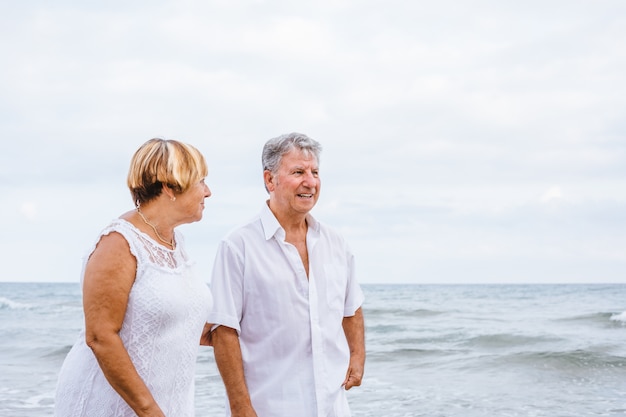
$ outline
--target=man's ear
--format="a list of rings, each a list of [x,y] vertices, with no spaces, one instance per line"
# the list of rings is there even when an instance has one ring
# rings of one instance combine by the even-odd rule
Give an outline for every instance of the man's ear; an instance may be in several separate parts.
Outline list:
[[[273,192],[275,188],[274,176],[273,175],[269,170],[265,170],[263,174],[264,179],[265,187],[268,192]]]

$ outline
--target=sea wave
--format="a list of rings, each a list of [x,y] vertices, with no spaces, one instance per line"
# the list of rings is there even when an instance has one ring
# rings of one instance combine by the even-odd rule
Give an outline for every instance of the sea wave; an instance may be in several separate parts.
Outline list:
[[[500,359],[510,365],[513,363],[530,365],[535,368],[550,369],[607,369],[626,368],[626,359],[625,357],[583,349],[575,349],[577,350],[553,351],[523,352],[502,356]]]
[[[20,303],[4,297],[0,297],[0,310],[17,310],[28,309],[32,308],[32,306],[28,304]]]
[[[622,312],[622,313],[613,314],[610,316],[610,320],[613,321],[621,322],[622,324],[626,325],[626,312]]]
[[[577,324],[582,324],[586,323],[588,324],[608,326],[615,325],[626,325],[626,312],[597,312],[582,315],[578,315],[561,319],[560,322],[571,322]]]
[[[24,303],[18,302],[8,298],[0,297],[0,311],[28,310],[36,312],[40,312],[47,315],[70,314],[75,314],[82,311],[82,305],[77,301],[58,303],[50,302]]]
[[[60,358],[65,358],[71,349],[73,345],[67,345],[60,348],[50,350],[40,355],[40,357],[49,359]]]
[[[408,317],[416,318],[425,317],[429,317],[441,315],[446,313],[445,311],[441,311],[428,309],[416,309],[394,308],[367,308],[364,313],[368,316],[380,316],[391,315],[395,317],[401,316]]]
[[[509,348],[519,346],[526,346],[544,343],[559,341],[560,339],[553,336],[534,336],[518,335],[506,333],[500,333],[496,334],[486,334],[473,337],[464,342],[463,345],[481,348]]]

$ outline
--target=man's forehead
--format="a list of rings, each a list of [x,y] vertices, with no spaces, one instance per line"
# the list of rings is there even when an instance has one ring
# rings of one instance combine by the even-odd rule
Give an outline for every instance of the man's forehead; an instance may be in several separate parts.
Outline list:
[[[298,149],[293,149],[283,155],[281,159],[281,165],[290,166],[297,166],[299,165],[310,166],[312,165],[316,167],[318,163],[316,156],[312,152],[308,152]]]

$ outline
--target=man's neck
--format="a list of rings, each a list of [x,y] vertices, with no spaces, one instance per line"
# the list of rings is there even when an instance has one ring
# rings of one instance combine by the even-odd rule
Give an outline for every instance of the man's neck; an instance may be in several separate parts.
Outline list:
[[[291,236],[306,235],[308,227],[306,219],[307,214],[297,213],[286,213],[282,212],[275,207],[269,199],[267,204],[283,229],[284,229],[287,236]]]

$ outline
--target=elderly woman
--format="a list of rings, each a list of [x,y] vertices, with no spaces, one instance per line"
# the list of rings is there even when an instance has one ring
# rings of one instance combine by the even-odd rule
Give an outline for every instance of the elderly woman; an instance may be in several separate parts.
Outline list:
[[[209,325],[205,322],[213,301],[208,287],[192,274],[190,261],[184,249],[182,237],[175,229],[179,225],[198,221],[203,217],[204,201],[211,193],[204,179],[208,173],[205,159],[195,147],[172,140],[152,139],[141,146],[133,156],[128,176],[128,183],[136,208],[115,219],[101,233],[85,259],[81,280],[82,284],[85,327],[79,339],[68,354],[59,375],[55,408],[57,417],[110,417],[119,416],[182,417],[194,415],[194,375],[199,344],[208,344]]]

